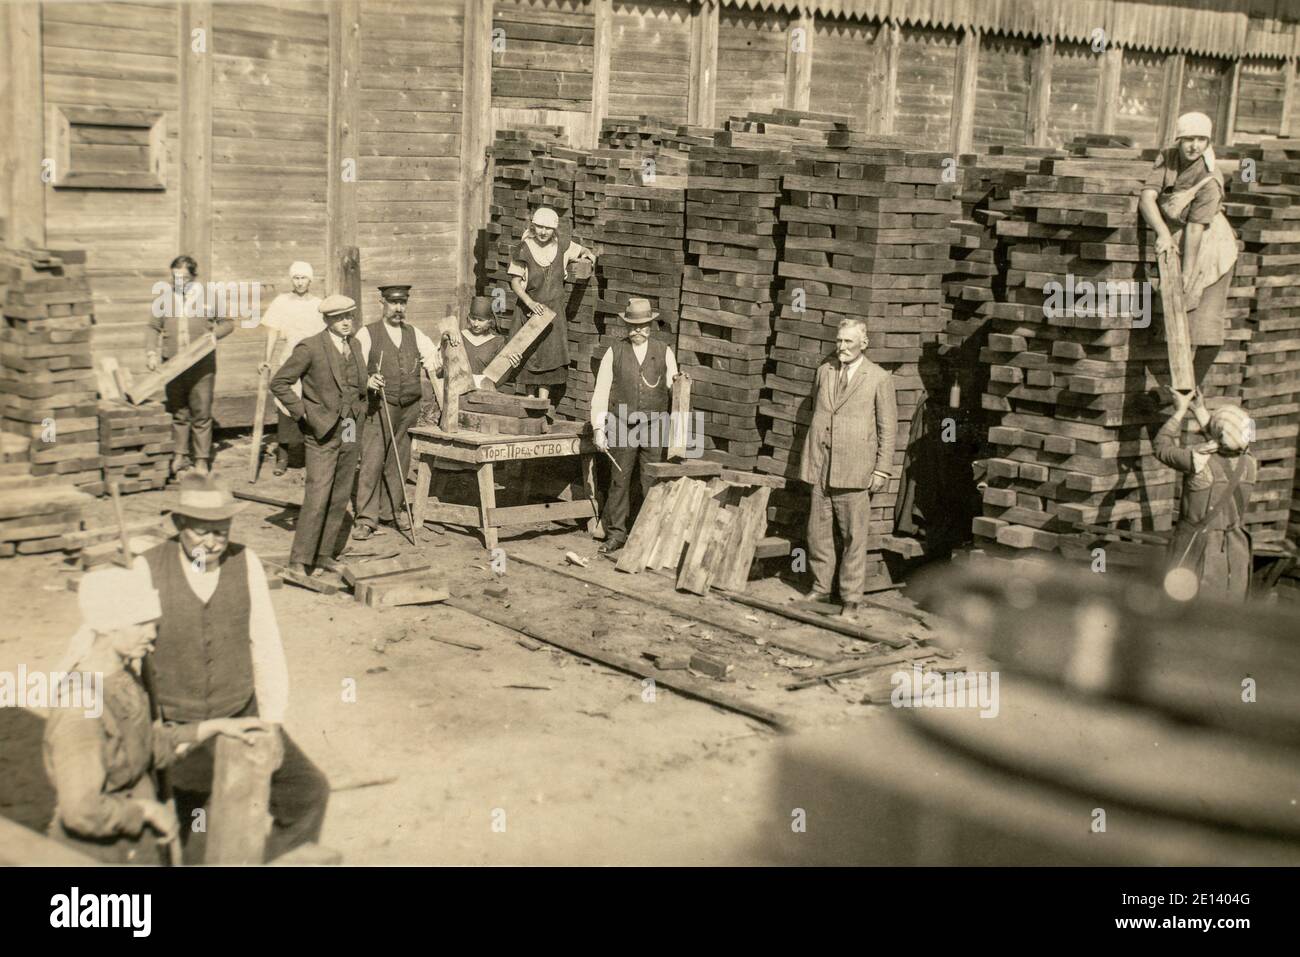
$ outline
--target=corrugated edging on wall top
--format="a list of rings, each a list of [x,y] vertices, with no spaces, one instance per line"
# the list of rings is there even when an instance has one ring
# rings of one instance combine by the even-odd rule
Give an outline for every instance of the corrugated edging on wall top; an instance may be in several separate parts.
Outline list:
[[[1105,32],[1106,42],[1129,48],[1235,58],[1245,55],[1280,57],[1300,54],[1300,38],[1295,23],[1300,20],[1300,6],[1288,0],[1090,0],[899,0],[816,0],[810,3],[793,0],[724,0],[724,5],[751,9],[810,10],[825,16],[853,16],[878,20],[891,19],[903,25],[956,29],[969,27],[1005,35],[1090,42],[1098,28]]]

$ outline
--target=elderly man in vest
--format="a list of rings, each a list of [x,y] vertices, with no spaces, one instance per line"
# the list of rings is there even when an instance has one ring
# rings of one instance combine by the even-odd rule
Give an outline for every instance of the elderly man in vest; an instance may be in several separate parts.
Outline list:
[[[598,369],[590,411],[594,444],[611,455],[614,461],[602,522],[607,536],[599,551],[606,554],[616,552],[625,544],[628,534],[631,486],[634,468],[664,459],[665,447],[641,444],[637,423],[647,416],[666,415],[671,409],[671,383],[679,376],[673,349],[664,342],[650,339],[651,323],[659,317],[646,298],[631,298],[627,310],[619,314],[626,327],[626,340],[616,343],[605,352]],[[653,481],[644,469],[639,469],[643,499]],[[667,429],[653,430],[666,441]],[[624,444],[618,441],[620,434],[629,439]]]
[[[405,500],[405,479],[410,467],[410,428],[418,423],[421,411],[422,369],[434,384],[435,395],[440,393],[441,352],[431,338],[405,321],[410,285],[388,285],[379,287],[383,305],[382,320],[367,325],[358,333],[357,341],[367,365],[371,391],[361,449],[361,466],[357,484],[357,524],[352,537],[366,540],[378,530],[380,521],[396,525],[399,530],[409,530],[409,521],[403,507]]]
[[[271,781],[270,812],[274,822],[265,853],[268,860],[319,837],[329,793],[328,781],[281,728],[288,705],[288,671],[263,566],[251,549],[228,540],[233,516],[244,507],[215,476],[192,473],[181,480],[179,500],[171,510],[178,535],[143,553],[152,586],[158,592],[161,609],[154,648],[150,656],[156,698],[163,722],[185,724],[223,718],[257,717],[281,744],[282,760]],[[210,742],[191,750],[174,764],[172,775],[187,863],[202,862],[205,831],[195,829],[195,810],[206,806],[212,787],[214,749]]]
[[[813,417],[802,451],[800,479],[813,487],[806,539],[814,584],[807,597],[817,602],[830,600],[837,564],[834,536],[837,527],[844,543],[839,562],[839,590],[845,616],[858,609],[865,584],[866,555],[870,525],[870,496],[887,490],[893,463],[897,414],[892,376],[863,355],[868,342],[865,322],[846,318],[838,327],[835,359],[823,363],[817,370],[813,403]]]
[[[271,380],[271,392],[301,425],[305,441],[306,485],[290,555],[289,570],[302,575],[317,567],[332,571],[343,570],[337,559],[346,544],[346,523],[355,480],[366,404],[367,376],[364,356],[353,335],[357,306],[351,298],[335,294],[322,301],[319,307],[327,329],[298,343],[289,358]],[[301,382],[301,397],[293,390]]]

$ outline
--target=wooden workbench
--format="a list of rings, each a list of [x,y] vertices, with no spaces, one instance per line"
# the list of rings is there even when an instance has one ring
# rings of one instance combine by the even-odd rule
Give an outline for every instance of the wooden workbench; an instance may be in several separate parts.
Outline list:
[[[419,426],[411,428],[412,454],[418,464],[416,489],[413,501],[414,520],[418,529],[426,521],[479,528],[489,551],[497,546],[497,530],[503,527],[541,522],[588,518],[588,528],[593,531],[599,515],[593,457],[597,450],[589,437],[576,431],[582,424],[561,422],[555,424],[563,431],[527,436],[488,434],[468,431],[446,432],[434,426]],[[572,499],[500,508],[496,507],[494,466],[499,463],[528,462],[562,458],[580,456],[580,473],[569,487]],[[479,496],[478,507],[441,502],[431,491],[434,472],[439,461],[471,465],[476,471]]]

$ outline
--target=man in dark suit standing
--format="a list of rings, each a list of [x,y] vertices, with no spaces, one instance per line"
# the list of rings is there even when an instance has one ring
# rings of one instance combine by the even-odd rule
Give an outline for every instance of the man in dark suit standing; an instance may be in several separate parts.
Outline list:
[[[868,341],[865,322],[846,318],[838,327],[835,359],[824,362],[817,370],[812,421],[802,451],[800,479],[813,486],[807,533],[809,563],[815,580],[808,599],[827,602],[834,582],[837,560],[833,533],[837,525],[844,543],[839,563],[839,589],[844,614],[851,614],[859,607],[865,584],[866,556],[870,526],[870,495],[886,491],[892,472],[897,419],[895,392],[891,375],[863,355]]]
[[[356,324],[356,304],[351,298],[333,294],[319,305],[327,329],[300,342],[269,384],[274,395],[302,426],[306,455],[306,488],[291,551],[289,569],[302,575],[312,568],[341,571],[337,557],[346,541],[345,523],[355,481],[367,400],[368,378],[364,356],[353,336]],[[298,398],[292,387],[301,380],[303,397]]]

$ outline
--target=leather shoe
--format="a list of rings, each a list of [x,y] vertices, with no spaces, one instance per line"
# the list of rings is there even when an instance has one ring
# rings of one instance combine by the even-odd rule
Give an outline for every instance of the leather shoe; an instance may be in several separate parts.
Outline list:
[[[317,562],[317,568],[332,572],[341,574],[345,568],[340,562],[333,558],[320,558]]]
[[[802,597],[805,601],[821,603],[829,603],[831,600],[831,593],[819,591],[815,587],[805,592]]]
[[[365,540],[371,537],[377,531],[374,527],[364,524],[359,524],[352,530],[352,538],[356,540]]]
[[[409,531],[411,526],[410,519],[403,513],[394,520],[395,527],[400,531],[405,532]]]
[[[861,608],[861,603],[857,601],[843,601],[840,613],[841,617],[847,617],[856,613]]]
[[[310,577],[310,572],[305,564],[300,562],[292,562],[287,565],[287,570],[295,574],[306,577]]]
[[[601,554],[611,554],[621,550],[624,546],[626,540],[617,538],[607,540],[601,544],[598,550]]]

